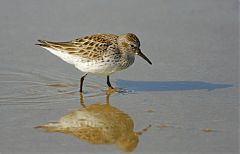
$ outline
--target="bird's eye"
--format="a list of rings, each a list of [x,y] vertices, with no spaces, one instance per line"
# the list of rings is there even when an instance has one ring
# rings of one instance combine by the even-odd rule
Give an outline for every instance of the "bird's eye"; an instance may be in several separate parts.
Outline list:
[[[131,44],[131,47],[134,48],[135,46]]]

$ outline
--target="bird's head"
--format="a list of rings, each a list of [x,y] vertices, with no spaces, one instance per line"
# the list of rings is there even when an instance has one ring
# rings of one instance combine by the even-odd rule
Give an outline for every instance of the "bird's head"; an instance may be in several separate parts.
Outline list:
[[[121,52],[125,52],[125,53],[134,55],[138,55],[144,59],[150,64],[152,64],[152,62],[141,52],[140,47],[140,42],[136,35],[132,33],[125,33],[127,34],[123,34],[119,36],[117,40],[118,46]]]

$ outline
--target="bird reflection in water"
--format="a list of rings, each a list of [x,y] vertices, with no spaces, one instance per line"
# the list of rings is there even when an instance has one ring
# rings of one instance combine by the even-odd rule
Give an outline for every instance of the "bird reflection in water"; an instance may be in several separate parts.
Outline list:
[[[89,105],[90,106],[85,105],[82,93],[80,96],[80,102],[81,108],[75,111],[71,112],[60,118],[60,120],[56,122],[51,122],[35,127],[37,128],[41,128],[49,132],[59,132],[72,135],[80,139],[88,142],[92,144],[116,144],[119,149],[126,152],[130,152],[134,150],[137,146],[139,141],[139,136],[144,132],[148,130],[151,125],[138,132],[134,132],[134,123],[130,116],[119,109],[109,104],[109,98],[112,92],[106,92],[106,103],[97,103]]]

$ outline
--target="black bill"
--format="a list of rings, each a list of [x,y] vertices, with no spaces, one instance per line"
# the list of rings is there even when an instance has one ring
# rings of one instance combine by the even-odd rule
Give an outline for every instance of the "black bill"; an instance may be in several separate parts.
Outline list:
[[[150,64],[152,65],[152,62],[140,51],[136,53],[138,54],[136,55],[138,55],[144,59]]]

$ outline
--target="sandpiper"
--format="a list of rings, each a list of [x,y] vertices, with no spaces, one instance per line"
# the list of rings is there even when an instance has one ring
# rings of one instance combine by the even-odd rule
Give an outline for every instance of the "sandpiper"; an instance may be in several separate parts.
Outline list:
[[[109,76],[114,73],[123,70],[127,68],[134,63],[135,55],[139,55],[144,59],[150,64],[153,63],[141,52],[140,47],[140,42],[136,35],[132,33],[127,33],[122,35],[106,34],[96,34],[83,37],[69,41],[65,42],[54,42],[43,40],[38,40],[41,44],[36,44],[48,50],[53,54],[59,57],[68,63],[75,65],[76,68],[85,73],[80,80],[80,92],[82,92],[83,83],[84,79],[88,73],[99,75],[107,76],[107,84],[109,88],[113,88],[110,82]]]

